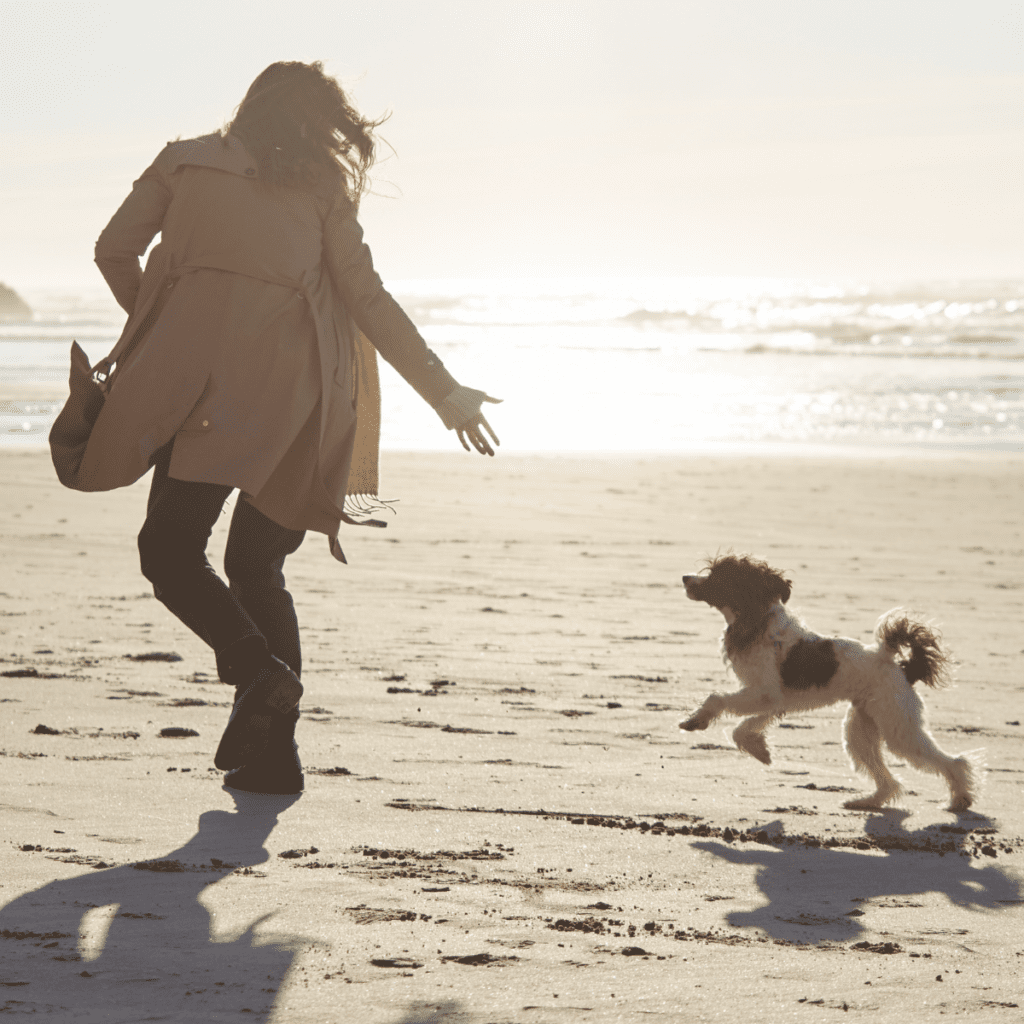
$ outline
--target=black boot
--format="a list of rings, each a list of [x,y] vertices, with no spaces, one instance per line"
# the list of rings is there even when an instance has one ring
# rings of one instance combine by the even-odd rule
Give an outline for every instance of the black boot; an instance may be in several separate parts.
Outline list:
[[[234,769],[256,760],[266,749],[273,726],[291,715],[300,700],[303,690],[298,678],[286,664],[268,653],[262,636],[245,638],[218,655],[218,662],[228,664],[228,671],[224,673],[236,688],[236,697],[231,714],[214,759],[215,766],[222,770]]]
[[[301,793],[304,787],[302,768],[294,735],[295,727],[300,715],[297,708],[286,716],[275,716],[266,747],[261,756],[226,774],[224,778],[224,785],[233,789],[256,793],[287,795]]]

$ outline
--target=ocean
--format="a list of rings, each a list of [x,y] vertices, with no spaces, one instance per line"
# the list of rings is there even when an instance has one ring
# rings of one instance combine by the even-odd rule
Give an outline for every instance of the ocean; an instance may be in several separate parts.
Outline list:
[[[895,285],[740,279],[515,279],[391,281],[388,286],[459,381],[505,400],[484,410],[506,450],[540,452],[814,452],[899,454],[917,452],[1020,452],[1024,446],[1024,282],[938,282]],[[48,428],[66,396],[69,347],[76,338],[94,362],[111,349],[126,318],[107,292],[57,289],[22,294],[35,311],[30,322],[0,322],[0,446],[45,446]],[[458,441],[390,367],[383,366],[383,448],[395,450],[458,450]]]

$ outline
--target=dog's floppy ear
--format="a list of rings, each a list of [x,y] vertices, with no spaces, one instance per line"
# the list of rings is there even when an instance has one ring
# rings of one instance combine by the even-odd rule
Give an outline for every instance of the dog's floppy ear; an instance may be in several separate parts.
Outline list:
[[[791,595],[791,585],[792,581],[785,578],[780,575],[775,576],[774,587],[775,593],[784,605],[787,603]]]

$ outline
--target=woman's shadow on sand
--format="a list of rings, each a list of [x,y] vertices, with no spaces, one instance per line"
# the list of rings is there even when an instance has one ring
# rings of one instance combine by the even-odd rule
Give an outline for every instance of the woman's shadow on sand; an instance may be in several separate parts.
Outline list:
[[[775,938],[794,942],[845,941],[857,937],[864,931],[861,908],[871,900],[888,899],[887,906],[923,907],[912,898],[940,892],[955,906],[975,911],[999,911],[1021,901],[1024,884],[990,861],[980,866],[978,861],[955,850],[942,856],[913,849],[936,839],[933,834],[908,832],[902,824],[910,812],[889,810],[867,818],[864,832],[883,841],[885,857],[841,848],[770,847],[740,848],[713,841],[696,842],[691,845],[735,864],[757,865],[756,883],[769,902],[753,911],[736,911],[725,916],[731,927],[756,928]],[[970,823],[976,828],[993,825],[992,821],[972,814]],[[785,827],[779,820],[765,827],[768,832],[780,835]]]
[[[54,1020],[87,1018],[121,1023],[181,1016],[191,1022],[217,1021],[244,1011],[252,1022],[264,1020],[273,1008],[275,994],[291,964],[299,938],[281,935],[268,944],[257,939],[254,930],[271,915],[260,916],[237,935],[215,935],[211,915],[203,905],[203,892],[231,874],[254,874],[253,867],[270,858],[263,845],[283,811],[299,797],[264,796],[230,791],[236,802],[235,813],[215,809],[201,814],[197,832],[187,843],[163,857],[59,880],[21,896],[0,909],[0,1012],[38,1012],[41,1019]]]

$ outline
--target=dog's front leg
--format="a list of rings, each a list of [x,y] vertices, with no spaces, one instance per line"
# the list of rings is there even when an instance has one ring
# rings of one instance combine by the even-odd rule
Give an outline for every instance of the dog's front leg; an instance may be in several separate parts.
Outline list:
[[[723,712],[724,695],[713,693],[706,698],[702,706],[688,719],[679,723],[679,729],[689,731],[706,730]]]
[[[702,706],[688,719],[679,723],[679,728],[688,731],[706,730],[721,714],[744,716],[766,713],[767,703],[762,694],[747,688],[727,694],[713,693],[708,696]]]

